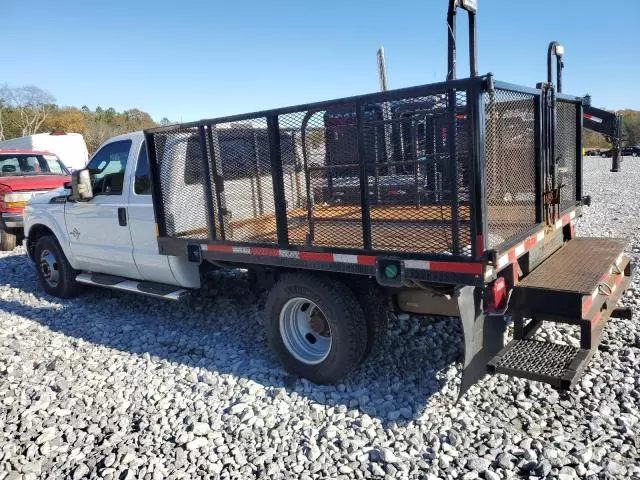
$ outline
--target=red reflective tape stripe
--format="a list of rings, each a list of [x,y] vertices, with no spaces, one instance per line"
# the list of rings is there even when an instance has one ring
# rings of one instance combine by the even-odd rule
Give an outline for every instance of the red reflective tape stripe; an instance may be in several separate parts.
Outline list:
[[[361,265],[376,265],[376,258],[377,257],[357,255],[357,263]]]
[[[525,251],[528,251],[534,247],[537,243],[537,235],[530,237],[525,240]]]
[[[570,221],[570,214],[568,214],[564,216],[563,215],[562,220],[563,226],[568,224]]]
[[[442,271],[456,273],[471,274],[478,275],[482,274],[483,269],[483,265],[478,263],[469,263],[447,262],[435,262],[431,261],[433,262],[429,262],[430,266],[430,270],[435,271]]]
[[[207,246],[207,250],[210,251],[220,252],[227,253],[232,253],[233,246],[229,245],[213,244],[208,244]]]
[[[258,247],[251,247],[249,252],[253,255],[262,256],[274,256],[276,257],[280,255],[279,250],[277,249]]]
[[[516,258],[515,249],[513,249],[508,252],[508,258],[510,263],[512,263],[516,261]]]
[[[597,123],[602,123],[603,121],[603,119],[594,116],[587,113],[584,113],[583,116],[585,119],[593,121]]]
[[[333,262],[334,260],[333,254],[329,253],[309,252],[300,252],[298,257],[302,260],[312,261],[327,262]]]

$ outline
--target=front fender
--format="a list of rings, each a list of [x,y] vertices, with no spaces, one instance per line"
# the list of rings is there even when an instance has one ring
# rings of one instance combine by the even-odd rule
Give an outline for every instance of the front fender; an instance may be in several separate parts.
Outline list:
[[[71,250],[69,239],[66,229],[66,224],[64,218],[64,204],[57,205],[51,204],[44,208],[40,208],[29,205],[25,208],[24,225],[24,230],[26,242],[29,242],[33,232],[40,227],[45,227],[51,231],[55,236],[72,268],[76,269],[78,264]]]

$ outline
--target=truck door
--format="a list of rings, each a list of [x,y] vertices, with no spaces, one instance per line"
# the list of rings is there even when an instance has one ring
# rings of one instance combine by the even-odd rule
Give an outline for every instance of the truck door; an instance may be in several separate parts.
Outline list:
[[[65,206],[65,219],[70,241],[70,247],[77,261],[80,269],[133,278],[142,278],[133,259],[133,248],[129,226],[127,207],[129,199],[130,183],[127,166],[134,159],[131,139],[113,141],[105,145],[93,156],[88,166],[93,175],[93,186],[94,196],[90,201],[80,202],[67,202]]]
[[[139,146],[135,170],[132,192],[130,196],[128,211],[129,215],[131,236],[133,244],[133,254],[136,265],[144,279],[164,283],[174,284],[175,282],[169,263],[169,257],[165,255],[160,255],[157,242],[155,217],[153,209],[146,144],[143,140]]]

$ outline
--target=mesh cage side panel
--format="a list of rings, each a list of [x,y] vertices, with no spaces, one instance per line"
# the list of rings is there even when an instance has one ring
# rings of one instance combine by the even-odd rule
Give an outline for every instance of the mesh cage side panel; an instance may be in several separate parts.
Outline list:
[[[226,240],[230,241],[273,244],[277,243],[277,235],[271,166],[266,118],[262,117],[241,122],[216,123],[211,126],[213,144],[216,160],[216,169],[221,178],[219,183],[220,195],[224,204],[221,209]]]
[[[489,248],[495,247],[530,228],[535,225],[535,202],[536,198],[535,183],[535,99],[534,95],[497,89],[494,93],[485,93],[486,138],[485,142],[488,244]]]
[[[467,117],[466,92],[458,91],[455,96],[456,136],[456,158],[451,160],[448,133],[452,116],[448,108],[447,95],[443,94],[406,98],[392,102],[380,102],[366,105],[364,111],[364,148],[367,171],[371,216],[372,248],[378,250],[465,255],[470,255],[469,178],[468,174],[470,126]],[[458,252],[454,251],[453,198],[457,191],[459,206]],[[457,180],[455,176],[454,166],[457,166]]]
[[[569,102],[557,101],[556,120],[555,154],[558,161],[557,176],[557,185],[563,185],[560,191],[560,210],[561,212],[575,205],[576,203],[576,157],[577,153],[576,148],[577,137],[576,104]]]
[[[194,127],[153,134],[162,202],[165,216],[164,221],[166,233],[170,237],[175,237],[199,239],[207,239],[209,234],[205,196],[202,153],[198,128]]]
[[[328,107],[321,111],[307,113],[304,127],[304,151],[308,184],[306,204],[308,218],[306,239],[314,246],[333,246],[351,248],[363,248],[363,236],[358,142],[355,104],[336,107]],[[299,241],[304,239],[297,233],[291,240]]]

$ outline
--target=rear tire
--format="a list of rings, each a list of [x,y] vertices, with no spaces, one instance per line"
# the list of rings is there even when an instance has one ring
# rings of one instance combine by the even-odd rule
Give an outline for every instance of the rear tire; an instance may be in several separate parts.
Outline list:
[[[389,321],[389,305],[388,298],[383,291],[370,282],[357,280],[350,285],[363,311],[367,328],[367,343],[364,355],[364,359],[373,358],[379,353],[386,339]]]
[[[3,230],[0,230],[0,251],[12,251],[15,249],[17,242],[17,236],[13,234],[7,232]]]
[[[41,286],[48,294],[62,298],[74,297],[77,293],[77,284],[75,280],[77,273],[71,266],[68,261],[56,239],[51,236],[43,236],[38,239],[36,244],[33,257],[36,270]]]
[[[349,288],[341,282],[323,276],[301,273],[283,275],[274,286],[268,296],[265,307],[266,319],[266,332],[269,345],[288,371],[306,378],[315,383],[324,384],[336,382],[357,367],[363,359],[367,343],[367,330],[364,315],[356,297]]]

